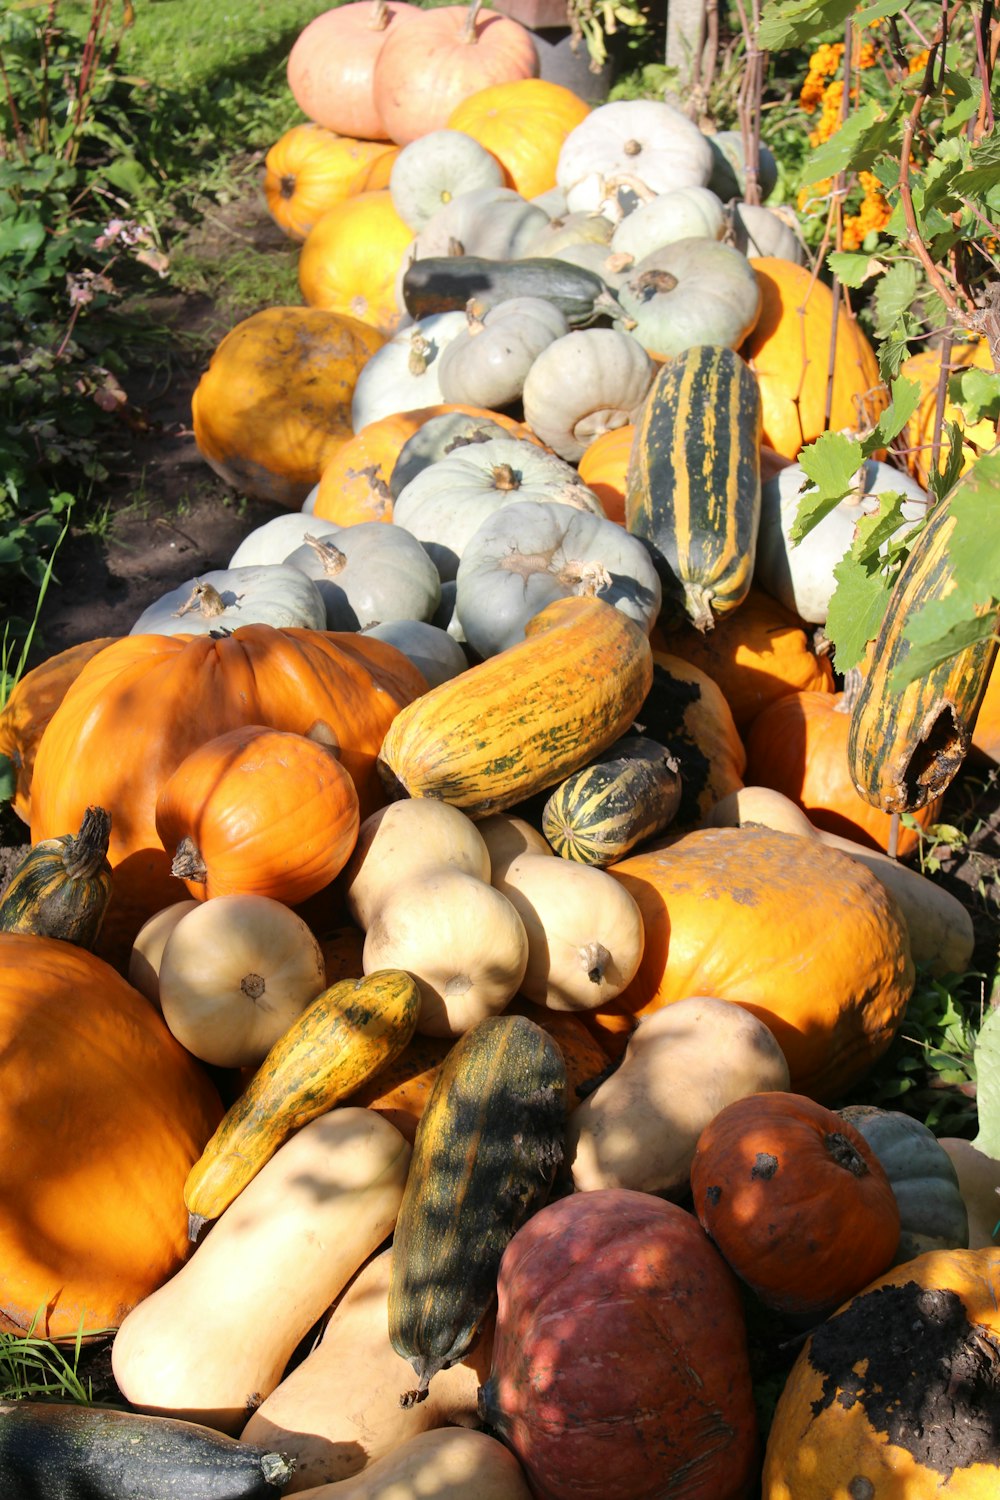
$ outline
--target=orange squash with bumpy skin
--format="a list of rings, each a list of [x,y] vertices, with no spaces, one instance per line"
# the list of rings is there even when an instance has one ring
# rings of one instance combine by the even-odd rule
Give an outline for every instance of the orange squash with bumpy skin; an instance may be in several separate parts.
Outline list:
[[[7,1144],[0,1162],[0,1330],[25,1333],[33,1323],[36,1336],[72,1341],[81,1328],[86,1335],[113,1327],[180,1268],[189,1251],[182,1197],[184,1179],[222,1115],[221,1101],[204,1071],[170,1034],[156,1009],[103,961],[83,949],[55,938],[0,933],[0,1105]]]
[[[375,328],[357,318],[318,307],[271,307],[254,314],[232,329],[218,346],[192,397],[193,428],[199,451],[217,475],[244,494],[298,509],[334,454],[352,436],[351,403],[358,372],[385,340]]]
[[[905,921],[893,898],[869,870],[839,850],[825,849],[819,863],[813,841],[766,828],[697,829],[671,844],[651,847],[608,868],[636,898],[644,918],[645,948],[636,978],[609,1008],[588,1014],[588,1024],[602,1023],[603,1033],[619,1035],[620,1049],[636,1018],[691,995],[707,994],[747,1006],[772,1031],[788,1060],[792,1090],[823,1100],[836,1098],[866,1073],[892,1040],[913,990],[914,970]]]

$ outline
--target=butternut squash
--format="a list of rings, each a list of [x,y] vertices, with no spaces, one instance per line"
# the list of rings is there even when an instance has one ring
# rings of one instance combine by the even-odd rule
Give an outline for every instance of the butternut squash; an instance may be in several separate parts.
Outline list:
[[[344,872],[344,885],[347,908],[353,920],[365,931],[387,898],[405,880],[440,865],[447,865],[488,882],[490,878],[489,855],[480,832],[468,816],[448,803],[417,799],[386,804],[362,822],[355,848]]]
[[[295,1347],[394,1226],[406,1179],[411,1148],[398,1131],[374,1111],[345,1107],[315,1118],[282,1146],[214,1226],[180,1271],[126,1316],[111,1348],[114,1377],[125,1399],[140,1412],[185,1418],[236,1436],[261,1401],[275,1389]]]
[[[300,1500],[471,1500],[531,1500],[531,1494],[517,1458],[495,1438],[485,1433],[452,1427],[422,1433],[348,1480],[300,1491]]]
[[[247,1444],[270,1446],[295,1462],[294,1475],[285,1493],[340,1481],[360,1472],[423,1432],[450,1424],[477,1426],[477,1388],[490,1374],[491,1327],[464,1359],[441,1372],[429,1388],[427,1400],[404,1409],[398,1398],[412,1378],[408,1362],[395,1352],[388,1338],[388,1295],[392,1257],[391,1247],[369,1261],[338,1301],[319,1343],[270,1395],[251,1418],[240,1437]]]

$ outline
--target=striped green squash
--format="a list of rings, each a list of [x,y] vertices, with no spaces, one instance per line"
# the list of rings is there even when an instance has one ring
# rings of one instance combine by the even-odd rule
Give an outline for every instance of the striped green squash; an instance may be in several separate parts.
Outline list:
[[[905,634],[915,615],[933,602],[946,599],[956,586],[950,551],[956,524],[955,505],[978,490],[989,489],[985,499],[997,502],[1000,479],[1000,453],[982,458],[944,499],[934,505],[898,576],[850,719],[848,752],[852,780],[862,798],[887,812],[913,812],[941,795],[953,779],[970,748],[972,732],[997,649],[996,632],[962,649],[900,690],[892,685],[893,673],[906,662],[912,646]],[[985,603],[977,613],[997,619],[995,606]]]
[[[191,1239],[196,1239],[205,1221],[218,1218],[293,1132],[351,1095],[406,1048],[414,1034],[421,1003],[419,987],[411,975],[401,970],[378,970],[360,979],[344,979],[324,990],[275,1043],[240,1096],[229,1109],[188,1174],[184,1191]]]
[[[605,756],[565,780],[548,799],[542,811],[542,831],[555,852],[563,858],[603,868],[624,856],[639,842],[663,830],[672,821],[680,805],[681,785],[678,763],[663,745],[643,736],[627,736],[614,743]]]
[[[500,1258],[515,1232],[545,1201],[562,1158],[565,1123],[566,1067],[558,1044],[542,1028],[522,1015],[506,1014],[483,1019],[460,1037],[443,1063],[416,1131],[408,1177],[395,1228],[388,1308],[390,1341],[399,1355],[410,1362],[418,1379],[416,1390],[401,1398],[407,1406],[425,1398],[432,1375],[456,1362],[471,1348],[495,1295]]]
[[[700,345],[686,351],[660,370],[638,416],[626,483],[625,516],[627,530],[650,545],[663,588],[662,623],[673,626],[689,620],[703,632],[745,600],[753,573],[761,504],[760,458],[761,404],[756,378],[742,358],[726,346]]]
[[[107,856],[111,825],[110,815],[101,807],[87,807],[78,833],[42,840],[32,847],[19,865],[0,902],[0,932],[13,932],[60,939],[90,951],[96,946],[111,896],[112,872]]]

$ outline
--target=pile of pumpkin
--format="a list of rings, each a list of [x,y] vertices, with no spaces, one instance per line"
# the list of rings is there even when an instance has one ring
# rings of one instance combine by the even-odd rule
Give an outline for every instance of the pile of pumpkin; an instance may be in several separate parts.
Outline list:
[[[882,402],[875,359],[858,326],[801,264],[722,243],[726,223],[665,242],[634,302],[608,262],[616,236],[710,199],[719,154],[668,105],[603,106],[520,136],[548,144],[550,183],[460,191],[484,149],[467,123],[435,125],[427,97],[383,187],[353,187],[341,202],[415,203],[439,169],[436,215],[410,220],[392,272],[403,306],[352,287],[346,306],[271,309],[227,336],[197,390],[194,425],[206,459],[239,488],[279,507],[221,569],[150,605],[127,638],[85,642],[28,673],[0,717],[32,850],[0,903],[0,1093],[13,1140],[0,1175],[0,1325],[64,1340],[114,1329],[113,1372],[129,1412],[11,1403],[0,1412],[0,1489],[24,1494],[47,1473],[58,1495],[404,1497],[746,1496],[778,1497],[987,1494],[1000,1465],[988,1404],[1000,1353],[997,1163],[892,1111],[837,1106],[893,1041],[921,963],[937,974],[966,970],[974,947],[968,912],[940,887],[886,852],[894,813],[913,811],[897,851],[911,850],[966,752],[999,757],[990,644],[899,695],[890,684],[906,613],[947,583],[948,502],[937,505],[912,552],[857,696],[842,693],[815,638],[855,523],[881,489],[907,490],[900,526],[927,509],[915,477],[874,462],[802,549],[788,535],[802,485],[797,452],[827,421],[826,361],[836,327],[831,425],[862,429]],[[727,326],[646,338],[641,313],[677,279],[682,313],[712,300],[685,279],[723,261],[751,299]],[[763,1312],[798,1349],[762,1455],[754,1399],[752,1326]],[[645,181],[648,121],[669,134],[667,180]],[[559,167],[580,149],[580,209],[567,209]],[[354,150],[325,123],[298,128],[309,147]],[[508,208],[534,238],[486,247]],[[629,146],[627,169],[600,165],[603,128]],[[562,231],[584,221],[599,257],[577,254]],[[312,23],[344,26],[369,0]],[[698,180],[677,182],[678,140]],[[942,730],[925,746],[916,728],[930,713]],[[390,237],[358,241],[373,264]]]

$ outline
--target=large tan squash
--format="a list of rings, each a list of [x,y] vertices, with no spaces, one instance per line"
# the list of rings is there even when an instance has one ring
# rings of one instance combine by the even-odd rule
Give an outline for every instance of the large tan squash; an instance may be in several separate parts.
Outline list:
[[[352,1478],[298,1492],[301,1500],[531,1500],[531,1493],[516,1457],[496,1439],[485,1433],[452,1426],[420,1434]]]
[[[134,1309],[118,1331],[112,1350],[113,1373],[123,1395],[138,1410],[199,1422],[236,1435],[252,1411],[275,1389],[297,1344],[393,1228],[411,1156],[409,1145],[395,1128],[373,1111],[344,1107],[315,1118],[282,1146],[216,1223],[180,1272]]]

